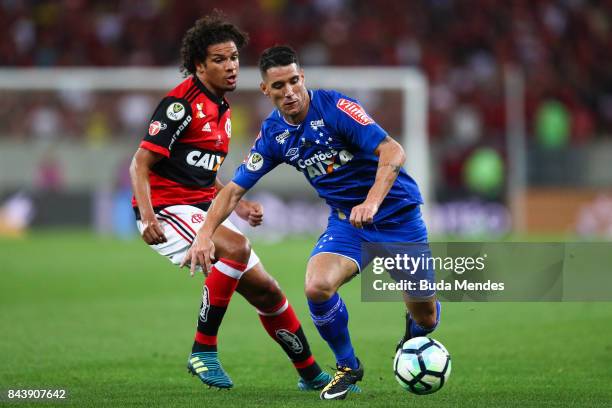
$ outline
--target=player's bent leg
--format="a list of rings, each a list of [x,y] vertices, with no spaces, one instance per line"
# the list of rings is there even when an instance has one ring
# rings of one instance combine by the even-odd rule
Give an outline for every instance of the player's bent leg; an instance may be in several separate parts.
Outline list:
[[[265,310],[273,307],[282,301],[284,297],[283,293],[275,279],[267,273],[260,261],[244,273],[237,287],[236,291],[242,295],[249,303],[259,310]]]
[[[225,388],[231,387],[232,383],[219,362],[217,354],[217,333],[228,304],[240,278],[246,269],[251,253],[249,241],[231,225],[221,225],[213,237],[217,250],[217,261],[214,265],[211,272],[204,283],[196,334],[188,364],[189,371],[198,376],[204,383],[214,387]],[[151,246],[155,251],[169,259],[176,266],[182,262],[206,214],[202,209],[188,205],[177,205],[165,208],[157,213],[167,239],[165,243]],[[138,229],[142,231],[142,223],[137,221]]]
[[[341,285],[349,281],[355,276],[358,271],[358,267],[354,261],[341,255],[330,253],[320,253],[310,258],[307,267],[305,282],[305,294],[309,301],[318,302],[323,302],[328,300],[335,295]]]
[[[216,249],[217,261],[213,266],[210,273],[205,279],[196,336],[192,352],[205,352],[216,351],[217,341],[217,333],[231,298],[246,267],[251,252],[249,242],[244,236],[220,225],[213,237]]]
[[[203,383],[213,387],[224,388],[229,388],[233,386],[232,381],[222,367],[217,354],[217,333],[231,298],[247,266],[251,251],[249,242],[243,235],[220,225],[213,238],[217,251],[217,261],[204,282],[202,299],[196,334],[188,364],[188,368],[191,373],[198,376]]]
[[[280,345],[293,364],[299,375],[298,388],[302,390],[310,390],[321,389],[332,379],[328,373],[323,372],[311,353],[310,347],[298,318],[276,281],[266,272],[261,263],[258,263],[251,268],[247,270],[241,279],[236,290],[250,303],[255,307],[263,326],[272,339]]]
[[[417,330],[418,330],[413,337],[424,332],[427,334],[435,329],[439,321],[438,310],[441,304],[434,298],[424,301],[416,301],[406,298],[405,301],[408,313],[411,317]]]
[[[363,366],[356,357],[350,338],[348,327],[348,313],[347,308],[337,291],[341,285],[350,280],[358,271],[358,266],[353,260],[334,253],[318,253],[311,258],[307,267],[305,292],[313,321],[322,338],[326,341],[334,353],[337,364],[337,370],[332,380],[323,389],[320,395],[321,399],[345,399],[349,391],[355,390],[355,384],[363,378]]]
[[[336,254],[326,253],[319,253],[310,259],[307,268],[305,283],[305,291],[312,319],[320,334],[327,342],[335,355],[338,365],[356,368],[357,364],[348,330],[348,315],[347,308],[337,291],[342,284],[350,280],[357,271],[357,266],[352,260]]]
[[[405,316],[405,331],[404,335],[397,345],[396,350],[406,341],[414,337],[426,336],[435,330],[439,323],[441,314],[441,304],[435,297],[426,301],[420,300],[412,300],[404,293],[404,299],[407,309]]]
[[[235,262],[241,263],[247,265],[251,256],[251,248],[249,240],[243,235],[221,224],[216,230],[212,238],[215,245],[216,252],[215,255],[217,259],[225,258],[230,259]]]

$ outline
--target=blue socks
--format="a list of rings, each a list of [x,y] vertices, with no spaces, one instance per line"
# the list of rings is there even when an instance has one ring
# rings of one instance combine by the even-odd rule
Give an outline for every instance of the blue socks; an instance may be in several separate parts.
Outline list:
[[[348,312],[346,306],[343,301],[336,292],[329,300],[319,303],[308,300],[311,317],[321,336],[328,344],[332,350],[339,366],[347,366],[354,369],[358,368],[357,360],[350,339],[348,328]]]
[[[436,321],[434,326],[430,328],[425,328],[415,323],[414,319],[410,319],[410,333],[411,337],[418,337],[425,336],[430,333],[434,331],[438,324],[440,320],[441,304],[437,299],[436,301]]]

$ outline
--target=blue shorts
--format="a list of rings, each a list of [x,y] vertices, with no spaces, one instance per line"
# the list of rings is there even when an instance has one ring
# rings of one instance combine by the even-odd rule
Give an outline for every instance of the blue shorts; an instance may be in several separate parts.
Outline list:
[[[374,255],[364,248],[367,244],[382,243],[418,243],[423,244],[407,250],[411,256],[415,256],[414,249],[423,252],[427,255],[431,255],[427,241],[427,230],[419,206],[415,205],[400,214],[375,224],[365,225],[363,229],[356,228],[350,224],[348,217],[339,218],[338,211],[332,210],[326,231],[320,236],[310,255],[312,257],[320,253],[333,253],[351,259],[356,265],[359,272],[369,265]],[[429,270],[419,271],[419,278],[434,281],[435,270]],[[401,246],[388,245],[389,253],[396,253]],[[414,294],[420,297],[432,296],[435,291],[427,291],[427,293]]]

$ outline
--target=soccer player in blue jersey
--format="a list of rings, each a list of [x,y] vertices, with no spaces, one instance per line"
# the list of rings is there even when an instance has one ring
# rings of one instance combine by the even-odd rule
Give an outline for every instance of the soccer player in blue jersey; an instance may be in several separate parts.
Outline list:
[[[295,51],[288,46],[276,46],[263,51],[259,64],[262,77],[261,89],[276,107],[264,122],[248,158],[237,170],[233,180],[218,195],[184,262],[194,267],[199,263],[209,269],[215,256],[215,248],[211,238],[216,229],[233,210],[243,195],[263,176],[281,163],[289,164],[301,172],[330,207],[329,224],[313,249],[306,271],[305,291],[312,319],[320,334],[333,351],[337,361],[337,370],[332,381],[321,392],[321,399],[344,399],[364,373],[363,366],[355,354],[349,334],[347,306],[336,291],[369,263],[371,259],[362,259],[361,244],[371,242],[427,242],[427,231],[420,212],[422,200],[417,184],[403,169],[405,151],[365,111],[356,100],[332,90],[308,90]],[[418,298],[406,294],[406,328],[401,342],[413,337],[426,335],[434,330],[440,319],[440,305],[433,292],[419,294]]]

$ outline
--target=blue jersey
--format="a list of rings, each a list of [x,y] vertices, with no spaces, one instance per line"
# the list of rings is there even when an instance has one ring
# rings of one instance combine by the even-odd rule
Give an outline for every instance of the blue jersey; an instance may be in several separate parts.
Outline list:
[[[263,176],[281,163],[286,163],[303,173],[307,180],[340,218],[349,217],[352,207],[362,204],[374,182],[378,166],[378,158],[374,152],[387,133],[371,119],[357,101],[332,90],[308,91],[311,99],[307,116],[301,124],[293,125],[286,122],[279,111],[275,109],[262,124],[261,131],[246,161],[237,169],[233,182],[246,189],[250,188]],[[400,173],[381,205],[374,221],[386,221],[409,206],[423,203],[417,184],[402,168]]]

